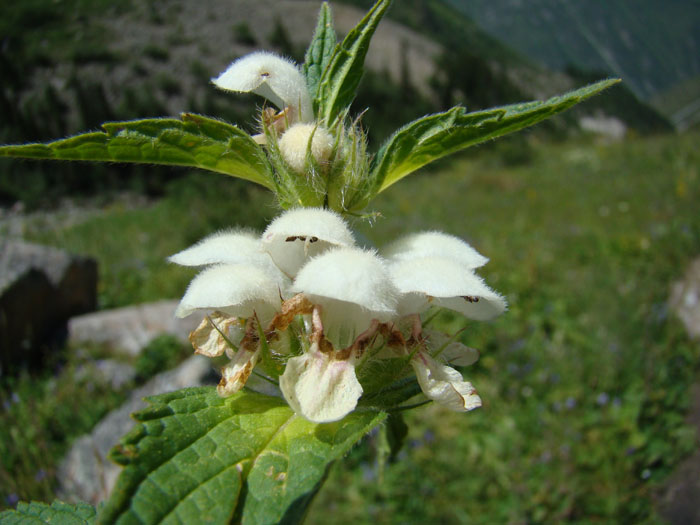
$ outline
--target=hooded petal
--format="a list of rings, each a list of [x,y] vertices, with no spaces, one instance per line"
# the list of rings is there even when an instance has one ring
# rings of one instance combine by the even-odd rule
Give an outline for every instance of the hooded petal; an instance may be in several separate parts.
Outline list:
[[[431,357],[423,352],[418,352],[411,362],[416,374],[419,385],[426,396],[451,410],[460,412],[472,410],[481,406],[481,400],[471,383],[465,382],[459,372],[447,366],[439,364]]]
[[[386,246],[380,251],[381,255],[393,262],[432,256],[436,256],[453,260],[459,263],[466,269],[475,269],[486,264],[488,259],[479,253],[470,245],[458,237],[441,232],[433,231],[410,234],[400,238]]]
[[[293,284],[292,291],[303,293],[314,303],[321,305],[321,314],[327,337],[339,348],[350,344],[356,336],[365,331],[374,318],[382,322],[389,321],[396,316],[397,291],[393,285],[384,262],[374,253],[357,248],[338,248],[314,258],[302,268]]]
[[[221,369],[222,377],[217,387],[218,394],[223,397],[229,396],[239,391],[246,383],[259,359],[260,352],[259,348],[252,352],[242,348],[237,351],[229,364]]]
[[[211,81],[221,89],[238,92],[253,92],[266,98],[281,110],[287,107],[293,108],[294,115],[290,115],[290,120],[296,121],[309,122],[313,120],[313,114],[311,100],[305,80],[301,72],[294,63],[279,56],[268,52],[254,52],[235,61],[218,77]]]
[[[453,260],[439,257],[425,257],[416,259],[408,259],[394,263],[390,269],[393,281],[396,286],[403,295],[400,300],[398,308],[400,315],[422,312],[432,304],[454,310],[472,319],[483,320],[491,319],[506,310],[506,303],[504,298],[489,288],[482,279]]]
[[[269,322],[281,305],[280,290],[277,282],[263,270],[249,265],[221,265],[205,269],[192,280],[176,311],[176,316],[184,317],[197,310],[218,310],[230,316],[248,318],[256,312],[262,323]]]
[[[300,208],[285,212],[272,222],[262,235],[262,249],[266,251],[282,272],[293,278],[309,258],[323,253],[332,247],[354,246],[354,239],[347,225],[339,215],[331,211],[318,208]]]
[[[261,245],[258,237],[249,232],[241,231],[225,231],[208,236],[194,245],[169,257],[167,261],[184,266],[202,266],[218,264],[234,265],[239,264],[250,265],[264,270],[276,281],[282,290],[286,290],[291,283],[273,262],[269,254],[261,250]]]
[[[223,231],[208,236],[196,244],[169,257],[167,261],[184,266],[202,266],[216,264],[239,264],[258,260],[264,255],[260,250],[259,237],[249,232],[241,231]]]
[[[308,353],[289,359],[283,374],[279,379],[281,391],[292,409],[310,421],[320,423],[338,421],[354,410],[362,393],[362,388],[355,374],[354,359],[338,360],[333,357],[334,352],[325,353],[319,352],[317,344],[313,344]]]

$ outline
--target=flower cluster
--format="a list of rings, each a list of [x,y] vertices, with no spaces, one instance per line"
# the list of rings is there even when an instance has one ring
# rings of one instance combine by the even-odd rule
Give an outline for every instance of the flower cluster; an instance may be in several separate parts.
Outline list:
[[[270,224],[260,238],[251,232],[237,231],[216,234],[169,258],[172,263],[205,268],[192,281],[178,306],[177,315],[183,317],[200,310],[208,315],[190,337],[197,353],[215,358],[225,353],[231,361],[224,367],[218,390],[221,395],[231,395],[243,387],[258,363],[268,378],[278,382],[282,395],[297,413],[314,422],[337,421],[355,409],[364,389],[363,383],[375,383],[362,370],[372,370],[372,363],[389,363],[396,377],[405,377],[412,367],[425,396],[456,411],[467,411],[482,405],[474,387],[445,362],[465,366],[476,361],[479,353],[441,334],[422,331],[421,315],[432,307],[451,309],[475,320],[491,319],[505,310],[505,300],[484,284],[474,271],[488,260],[459,238],[437,232],[413,233],[394,242],[379,252],[359,248],[345,221],[334,212],[319,208],[300,208],[285,212]]]

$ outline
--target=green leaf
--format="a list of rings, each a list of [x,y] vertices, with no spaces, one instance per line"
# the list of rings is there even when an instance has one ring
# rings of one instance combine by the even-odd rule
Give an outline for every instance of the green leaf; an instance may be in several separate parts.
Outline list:
[[[110,498],[99,514],[98,523],[227,523],[234,521],[246,524],[298,523],[306,511],[306,507],[322,482],[329,464],[342,456],[369,430],[383,421],[385,414],[377,411],[356,412],[337,423],[314,424],[294,414],[282,399],[249,392],[242,392],[228,398],[220,398],[213,387],[187,389],[149,398],[150,407],[133,415],[140,423],[111,453],[112,459],[125,466]]]
[[[193,114],[182,114],[181,120],[165,118],[106,123],[102,126],[105,131],[88,133],[44,144],[31,144],[16,146],[0,146],[0,156],[65,160],[128,162],[195,167],[222,173],[255,182],[271,189],[274,187],[271,172],[264,152],[247,133],[234,126],[221,121]]]
[[[336,34],[334,30],[331,10],[327,2],[324,2],[321,7],[317,26],[314,35],[305,55],[305,61],[303,69],[310,93],[316,94],[323,74],[329,63],[336,45]],[[317,101],[315,98],[314,103],[314,111],[318,112]]]
[[[362,76],[364,62],[371,39],[377,26],[390,4],[392,0],[379,0],[367,14],[336,48],[327,67],[323,72],[314,103],[318,110],[318,115],[323,118],[329,128],[341,112],[350,105],[355,97],[356,91]]]
[[[0,525],[37,525],[48,524],[71,525],[90,525],[95,523],[96,511],[91,505],[85,503],[71,504],[64,503],[57,500],[50,505],[44,503],[36,502],[26,503],[20,502],[17,506],[16,510],[11,510],[0,513]]]
[[[403,415],[399,412],[389,413],[386,423],[386,434],[387,440],[390,450],[389,461],[395,461],[405,442],[406,438],[408,435],[408,427],[404,420]]]
[[[427,116],[410,123],[396,131],[379,150],[371,176],[379,193],[412,172],[433,161],[465,148],[530,126],[565,110],[591,96],[617,83],[620,79],[608,79],[544,101],[515,104],[472,113],[467,113],[463,107],[452,108],[446,112]]]

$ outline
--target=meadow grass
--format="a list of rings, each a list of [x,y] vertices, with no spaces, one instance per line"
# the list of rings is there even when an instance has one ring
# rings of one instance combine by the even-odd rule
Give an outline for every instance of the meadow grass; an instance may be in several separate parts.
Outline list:
[[[481,361],[464,371],[483,397],[485,407],[470,414],[454,414],[431,405],[405,414],[411,430],[400,460],[380,471],[376,459],[376,436],[365,441],[334,467],[310,514],[308,523],[382,523],[623,522],[656,521],[651,498],[659,483],[698,442],[693,430],[684,423],[689,385],[697,377],[699,350],[666,306],[670,287],[700,250],[700,195],[698,135],[637,139],[605,145],[585,139],[553,145],[533,143],[519,166],[503,161],[503,145],[442,165],[439,170],[410,176],[376,200],[372,207],[383,215],[371,225],[358,221],[354,224],[365,238],[378,246],[404,233],[415,230],[438,229],[462,236],[492,260],[481,272],[491,286],[507,296],[511,308],[504,316],[490,323],[467,322],[461,341],[482,351]],[[110,307],[181,295],[194,272],[166,264],[163,259],[216,229],[238,225],[260,228],[277,212],[266,193],[214,174],[197,174],[171,185],[165,198],[141,210],[108,209],[101,216],[72,227],[35,235],[35,239],[98,258],[100,265],[100,305]],[[455,316],[443,315],[435,323],[455,332],[466,324]],[[59,458],[56,453],[31,468],[48,470]],[[24,490],[22,498],[39,497]],[[79,395],[68,403],[81,404]]]

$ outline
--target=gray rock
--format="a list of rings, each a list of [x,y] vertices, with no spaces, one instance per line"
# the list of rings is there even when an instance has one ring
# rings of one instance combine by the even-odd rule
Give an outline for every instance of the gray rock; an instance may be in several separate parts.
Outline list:
[[[112,389],[119,390],[136,378],[136,370],[134,366],[111,359],[100,359],[88,365],[81,366],[75,373],[75,380],[79,381],[92,376],[102,383],[109,384]]]
[[[184,319],[175,318],[174,313],[179,301],[173,300],[166,300],[157,302],[93,313],[72,318],[68,324],[68,338],[71,343],[80,344],[88,342],[97,342],[131,355],[137,355],[153,338],[164,333],[173,335],[186,342],[189,332],[194,330],[201,321],[201,317],[194,315]]]
[[[133,391],[129,399],[119,408],[111,412],[93,429],[92,433],[78,438],[60,464],[57,473],[59,498],[68,501],[84,501],[96,504],[106,499],[113,488],[121,468],[107,459],[108,452],[118,442],[119,438],[128,432],[134,424],[130,414],[145,407],[144,397],[172,391],[183,388],[218,382],[217,374],[213,373],[210,360],[201,356],[193,356],[174,369],[156,376],[143,386]]]
[[[690,337],[694,339],[700,339],[700,259],[696,259],[690,266],[685,275],[682,281],[677,282],[673,285],[669,302],[670,307],[676,313],[683,323]]]
[[[96,305],[97,275],[97,264],[94,259],[70,254],[57,249],[16,240],[3,240],[0,244],[0,370],[4,373],[14,365],[21,362],[37,365],[47,347],[47,342],[66,322],[68,317],[94,310]]]

